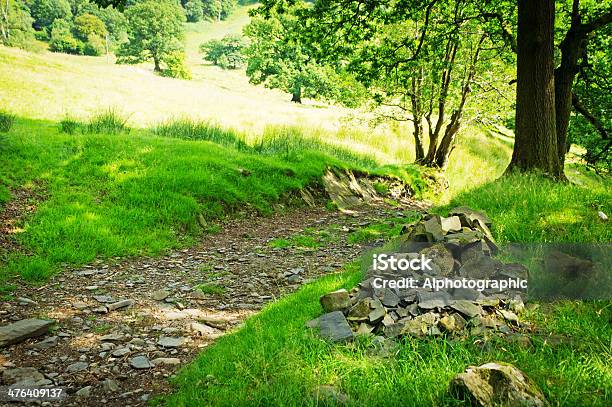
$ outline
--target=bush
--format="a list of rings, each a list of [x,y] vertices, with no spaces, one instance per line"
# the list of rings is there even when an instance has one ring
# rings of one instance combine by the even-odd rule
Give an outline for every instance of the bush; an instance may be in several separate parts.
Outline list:
[[[204,59],[209,61],[216,65],[226,69],[236,69],[241,67],[245,64],[246,60],[243,52],[246,46],[245,40],[238,36],[232,35],[228,35],[220,40],[216,39],[211,40],[204,43],[200,46],[200,50],[204,55]]]
[[[0,132],[5,133],[9,132],[13,126],[15,121],[16,116],[15,115],[11,113],[6,111],[0,110]]]
[[[182,79],[191,79],[192,76],[185,63],[185,56],[184,52],[180,51],[174,51],[164,56],[163,62],[165,63],[166,67],[162,70],[161,75],[163,76]]]
[[[185,14],[188,22],[197,22],[203,19],[203,6],[201,0],[189,0],[184,4]]]
[[[103,21],[99,18],[91,14],[84,14],[79,16],[74,19],[74,32],[76,37],[82,41],[89,41],[91,37],[105,38],[108,32]]]
[[[94,115],[84,129],[89,133],[100,134],[117,134],[130,131],[127,125],[128,118],[117,110],[112,108],[110,108],[105,111]]]
[[[95,35],[90,35],[87,42],[83,45],[83,54],[90,56],[97,56],[105,54],[106,50],[106,43],[104,39]]]

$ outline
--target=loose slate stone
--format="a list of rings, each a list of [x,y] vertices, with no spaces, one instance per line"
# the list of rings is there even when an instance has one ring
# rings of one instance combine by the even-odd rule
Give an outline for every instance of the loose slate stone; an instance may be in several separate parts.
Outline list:
[[[15,384],[24,385],[28,385],[32,386],[41,381],[45,379],[44,375],[42,374],[36,369],[32,367],[25,367],[21,368],[6,369],[2,373],[2,379],[5,384],[11,385]]]
[[[130,366],[135,369],[146,369],[154,367],[153,365],[147,357],[143,356],[136,356],[130,360]]]
[[[110,304],[107,306],[110,311],[115,310],[132,306],[136,302],[133,300],[128,299],[120,301]]]
[[[171,293],[167,290],[165,290],[161,289],[163,290],[158,290],[152,293],[151,296],[152,299],[158,301],[162,301],[169,297]]]
[[[107,342],[112,342],[121,341],[124,337],[124,336],[120,334],[116,334],[112,333],[114,334],[109,334],[99,337],[100,341]]]
[[[426,258],[431,259],[433,264],[437,265],[440,269],[438,273],[435,273],[439,276],[450,277],[455,273],[453,273],[455,261],[451,252],[442,244],[435,244],[430,247],[423,249],[421,252]]]
[[[352,340],[353,336],[353,333],[344,315],[339,311],[335,311],[330,313],[325,314],[319,318],[319,323],[320,335],[325,339],[335,342],[344,342]]]
[[[464,287],[459,287],[453,289],[451,293],[451,298],[455,300],[464,300],[475,301],[481,297],[481,293],[478,291],[470,288]]]
[[[185,339],[186,338],[180,337],[173,337],[161,336],[158,341],[157,344],[163,347],[170,348],[175,348],[179,347],[184,343]]]
[[[97,301],[101,303],[111,303],[115,301],[113,297],[106,295],[94,295],[93,298]]]
[[[52,336],[34,344],[31,347],[35,349],[42,350],[48,349],[58,344],[58,336]]]
[[[387,287],[383,289],[376,292],[377,297],[381,302],[384,306],[392,308],[397,307],[400,301],[400,297]]]
[[[0,327],[0,348],[3,347],[18,343],[26,339],[40,336],[46,334],[49,330],[49,328],[56,322],[51,320],[31,319],[25,319],[8,325]]]
[[[320,303],[323,308],[327,313],[337,311],[342,311],[350,307],[350,298],[348,293],[345,289],[341,289],[336,291],[329,293],[320,297]]]
[[[348,320],[366,320],[370,312],[370,298],[366,298],[361,300],[356,304],[350,308],[348,315]]]
[[[482,314],[483,311],[481,307],[469,301],[465,300],[455,300],[450,303],[451,308],[470,318],[472,318],[478,315]]]
[[[71,364],[66,368],[66,372],[69,373],[76,373],[85,370],[89,367],[89,364],[85,362],[80,361]]]
[[[450,296],[446,291],[439,291],[429,292],[419,291],[417,294],[417,303],[419,308],[424,309],[444,308],[449,304]]]
[[[181,362],[179,358],[156,358],[151,361],[153,365],[157,366],[160,365],[172,366],[179,365]]]
[[[461,232],[462,228],[461,222],[459,217],[457,216],[452,216],[447,218],[441,217],[440,222],[441,220],[441,227],[444,234],[452,233],[457,232]]]
[[[423,222],[423,224],[426,233],[430,234],[433,238],[434,241],[441,241],[444,237],[444,233],[441,226],[439,216],[434,216],[429,219]]]

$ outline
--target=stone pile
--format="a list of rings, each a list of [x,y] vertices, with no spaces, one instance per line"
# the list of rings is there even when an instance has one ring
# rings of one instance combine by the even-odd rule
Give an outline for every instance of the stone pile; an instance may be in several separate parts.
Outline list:
[[[461,336],[470,335],[482,335],[492,331],[504,334],[510,334],[521,329],[522,324],[519,316],[524,309],[525,290],[475,287],[471,288],[453,286],[438,290],[421,284],[426,280],[494,280],[498,281],[514,279],[527,280],[529,271],[521,264],[506,264],[494,257],[498,250],[490,231],[491,221],[484,213],[464,207],[458,207],[451,211],[447,218],[436,215],[427,215],[421,220],[404,228],[393,252],[387,254],[396,258],[409,260],[423,258],[431,259],[429,270],[395,270],[381,271],[370,268],[364,281],[350,291],[340,290],[321,296],[320,302],[326,314],[307,324],[313,328],[317,328],[324,338],[337,342],[350,340],[356,334],[383,336],[389,338],[405,336],[421,337],[441,335]],[[422,283],[415,286],[403,287],[381,286],[382,281],[399,281],[408,279]]]

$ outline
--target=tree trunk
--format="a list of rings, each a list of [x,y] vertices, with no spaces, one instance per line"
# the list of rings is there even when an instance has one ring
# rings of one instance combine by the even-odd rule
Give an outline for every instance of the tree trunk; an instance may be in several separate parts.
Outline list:
[[[421,91],[423,79],[423,72],[421,67],[418,77],[413,77],[411,81],[412,88],[411,97],[412,116],[414,127],[413,134],[415,142],[415,163],[422,163],[425,156],[423,144],[423,127],[422,120],[423,112],[421,106]]]
[[[302,103],[301,98],[302,90],[301,85],[302,84],[296,83],[293,88],[292,91],[292,97],[291,101],[297,103]]]
[[[555,178],[562,179],[564,175],[559,159],[555,126],[555,98],[553,64],[554,0],[518,0],[517,65],[516,128],[515,142],[512,159],[507,171],[518,170],[522,171],[539,170]]]
[[[560,163],[564,164],[566,152],[570,149],[567,138],[572,102],[572,90],[575,77],[579,71],[578,62],[583,52],[586,45],[586,33],[581,30],[581,18],[579,10],[579,0],[574,0],[572,10],[571,25],[565,37],[559,45],[561,52],[561,63],[555,71],[555,102],[557,146]]]
[[[153,57],[154,61],[154,72],[161,72],[160,61],[158,57],[155,56]]]

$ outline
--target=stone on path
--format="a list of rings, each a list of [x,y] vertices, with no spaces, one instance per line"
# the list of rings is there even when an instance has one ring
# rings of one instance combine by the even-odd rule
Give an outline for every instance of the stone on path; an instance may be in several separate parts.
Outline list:
[[[3,347],[18,343],[26,339],[40,336],[46,334],[55,321],[50,320],[32,319],[25,319],[14,323],[0,327],[0,348]]]
[[[172,366],[179,365],[181,362],[179,358],[165,358],[161,357],[163,358],[157,358],[152,360],[151,363],[156,366],[161,365]]]
[[[84,370],[88,368],[89,364],[85,362],[80,361],[71,364],[66,368],[66,372],[69,373],[76,373]]]
[[[75,394],[78,397],[89,397],[91,392],[92,386],[85,386],[77,391]]]
[[[32,367],[24,367],[22,368],[16,368],[4,370],[2,373],[2,381],[6,384],[10,385],[17,384],[24,385],[28,385],[32,386],[46,379],[43,374],[36,369]]]
[[[136,356],[130,360],[130,366],[136,369],[146,369],[151,368],[154,366],[151,362],[147,357],[143,356]]]
[[[499,406],[504,407],[520,406],[533,407],[543,407],[549,405],[542,392],[533,381],[517,368],[509,364],[493,362],[478,367],[470,366],[465,373],[461,373],[454,377],[450,385],[450,392],[456,397],[474,406],[487,407]]]
[[[111,379],[107,379],[103,381],[102,386],[103,391],[108,392],[116,392],[119,390],[119,386],[117,382]]]
[[[127,300],[123,300],[116,302],[112,303],[107,306],[110,311],[128,307],[132,306],[135,302],[134,300],[126,299]]]
[[[152,299],[158,301],[162,301],[169,297],[171,293],[167,290],[161,289],[163,290],[158,290],[152,293],[151,296]]]
[[[184,343],[185,339],[186,338],[180,337],[175,337],[161,336],[158,341],[157,344],[163,347],[170,348],[175,348],[179,347]]]

